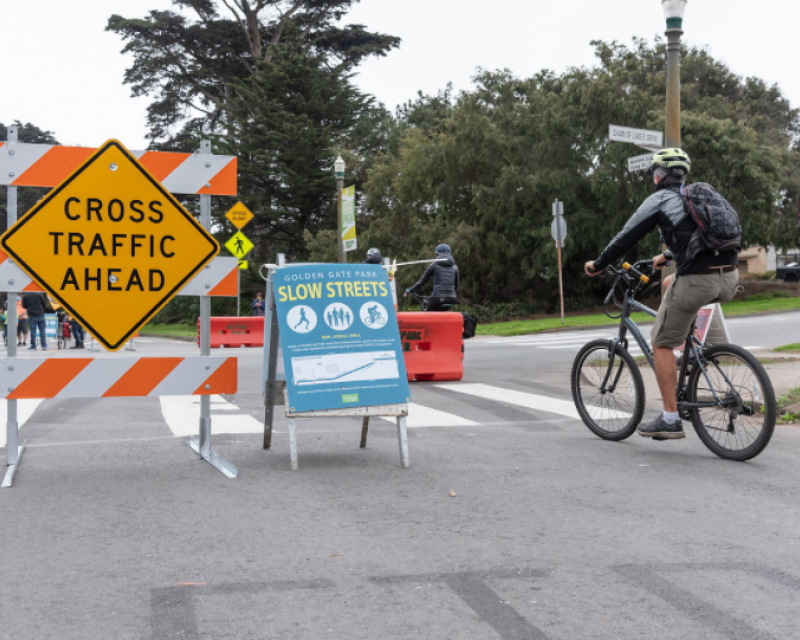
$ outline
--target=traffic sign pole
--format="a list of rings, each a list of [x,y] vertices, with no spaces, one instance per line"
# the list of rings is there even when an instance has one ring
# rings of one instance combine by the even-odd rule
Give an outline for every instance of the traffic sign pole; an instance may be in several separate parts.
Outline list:
[[[2,487],[10,487],[12,483],[24,449],[24,442],[21,448],[18,443],[18,409],[17,400],[7,400],[6,447],[6,460],[7,468]],[[17,356],[17,331],[18,321],[16,300],[17,292],[8,292],[6,321],[7,335],[7,357],[12,358]],[[7,186],[7,229],[17,222],[17,186]],[[16,126],[9,126],[7,132],[7,143],[14,146],[18,141],[18,131]],[[9,154],[14,150],[9,149]]]
[[[566,224],[563,218],[563,203],[557,200],[552,204],[552,209],[554,218],[553,225],[553,234],[557,249],[558,274],[560,301],[561,320],[563,326],[565,321],[564,312],[564,300],[563,289],[561,249],[566,235]]]
[[[211,395],[200,395],[200,401],[201,413],[199,427],[199,438],[191,438],[185,442],[205,460],[229,478],[234,478],[238,476],[238,469],[211,449],[211,416],[210,409]],[[210,326],[211,298],[203,295],[200,299],[200,358],[211,356],[210,339]],[[200,195],[200,210],[201,224],[206,231],[211,231],[211,195]],[[211,154],[211,141],[203,140],[200,144],[200,155]]]

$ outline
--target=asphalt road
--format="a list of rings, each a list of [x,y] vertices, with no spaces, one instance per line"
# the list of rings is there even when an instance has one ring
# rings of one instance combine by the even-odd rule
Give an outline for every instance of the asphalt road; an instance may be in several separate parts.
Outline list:
[[[214,449],[239,467],[240,477],[230,481],[197,457],[178,436],[196,432],[200,406],[191,398],[74,400],[19,403],[28,447],[13,488],[0,491],[0,638],[102,640],[187,638],[288,639],[563,639],[630,638],[787,639],[800,637],[797,485],[800,480],[800,430],[779,426],[769,448],[752,462],[732,463],[715,458],[690,431],[685,440],[657,443],[634,436],[621,444],[599,440],[571,415],[567,373],[581,342],[612,329],[468,341],[464,381],[453,383],[414,383],[409,424],[410,469],[400,468],[394,424],[386,420],[372,421],[367,449],[359,450],[360,420],[298,420],[300,472],[290,473],[285,419],[278,417],[272,451],[261,450],[260,349],[227,351],[240,357],[240,393],[213,399]],[[733,340],[747,346],[766,348],[796,341],[799,312],[729,321]],[[140,338],[137,355],[197,355],[195,345]]]

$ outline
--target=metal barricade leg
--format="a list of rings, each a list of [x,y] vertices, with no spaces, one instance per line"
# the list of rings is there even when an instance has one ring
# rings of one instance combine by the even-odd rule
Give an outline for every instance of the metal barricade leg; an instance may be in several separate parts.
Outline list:
[[[211,429],[210,396],[202,394],[200,403],[201,413],[199,424],[199,438],[190,438],[185,441],[200,457],[229,478],[236,478],[239,470],[232,464],[211,449]],[[200,345],[200,358],[211,356],[210,322],[211,301],[208,296],[200,296],[200,322],[201,326]],[[200,195],[200,203],[201,223],[207,231],[211,229],[211,199],[209,195]],[[200,154],[211,154],[210,142],[205,140],[200,143]]]
[[[360,448],[364,448],[366,447],[368,431],[369,423],[369,416],[364,416],[362,423],[362,428],[361,437]]]
[[[288,424],[290,447],[290,453],[291,471],[297,471],[299,467],[296,434],[296,422],[294,417],[289,418]]]
[[[6,447],[6,458],[7,470],[2,484],[4,488],[11,487],[22,457],[25,445],[18,446],[19,430],[17,412],[18,408],[17,400],[7,400],[7,419],[6,430],[7,434]],[[17,296],[16,292],[8,292],[7,297],[7,316],[6,320],[7,334],[7,346],[6,357],[11,358],[17,357],[17,332],[18,322],[16,300]],[[10,228],[17,220],[17,187],[10,185],[7,189],[7,224]],[[7,132],[7,140],[9,144],[16,144],[18,140],[18,131],[16,126],[9,126]]]
[[[399,416],[397,419],[398,435],[401,463],[402,467],[407,468],[411,467],[410,466],[407,433],[407,420],[405,416]]]

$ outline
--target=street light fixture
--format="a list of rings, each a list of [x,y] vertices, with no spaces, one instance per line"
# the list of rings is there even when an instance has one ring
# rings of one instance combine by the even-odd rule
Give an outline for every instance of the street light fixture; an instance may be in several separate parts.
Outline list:
[[[342,232],[342,210],[341,201],[346,164],[339,154],[334,163],[334,167],[337,184],[337,228],[336,232],[337,244],[337,258],[339,263],[346,263],[346,257]]]
[[[682,28],[682,22],[688,0],[661,0],[662,7],[668,28],[665,33],[667,37],[667,82],[665,143],[667,147],[681,147],[680,120],[680,39],[683,33]]]

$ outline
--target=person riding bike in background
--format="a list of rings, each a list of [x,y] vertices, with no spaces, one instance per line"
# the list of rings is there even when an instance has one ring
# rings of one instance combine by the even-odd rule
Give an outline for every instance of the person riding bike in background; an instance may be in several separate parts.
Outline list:
[[[655,193],[647,198],[597,259],[585,263],[584,270],[590,276],[597,276],[612,262],[618,259],[658,225],[665,243],[674,255],[676,273],[664,293],[657,317],[651,332],[656,376],[662,396],[664,412],[648,424],[640,424],[637,430],[641,436],[663,439],[677,439],[685,437],[677,406],[677,369],[673,350],[683,344],[700,308],[711,303],[728,301],[735,295],[738,282],[738,252],[734,250],[715,253],[709,250],[701,251],[692,260],[688,256],[689,242],[697,227],[691,216],[686,213],[683,200],[684,181],[690,170],[690,158],[679,148],[666,148],[654,154],[649,172],[654,182]],[[661,254],[653,258],[655,269],[663,269],[668,258]]]
[[[445,305],[453,305],[457,303],[457,293],[459,278],[458,268],[455,263],[449,246],[445,244],[439,244],[435,250],[438,261],[430,264],[418,282],[405,291],[405,295],[413,293],[422,287],[429,279],[433,278],[433,289],[426,306],[426,311],[441,311]]]
[[[380,251],[376,248],[370,248],[367,252],[366,260],[362,264],[373,264],[380,265],[382,262],[382,257]]]

